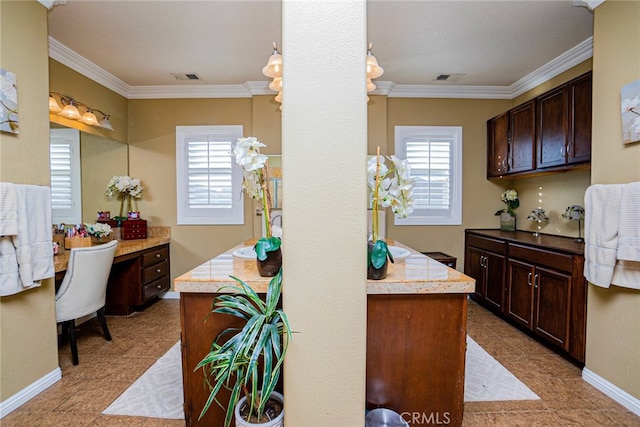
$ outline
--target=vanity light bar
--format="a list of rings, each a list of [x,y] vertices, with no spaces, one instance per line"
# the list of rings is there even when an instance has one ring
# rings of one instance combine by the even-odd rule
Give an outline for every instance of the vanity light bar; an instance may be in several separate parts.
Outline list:
[[[109,118],[109,115],[97,109],[91,108],[86,104],[76,100],[69,96],[56,92],[50,92],[49,101],[49,109],[50,113],[59,115],[63,117],[81,122],[88,125],[100,127],[112,131],[114,130]],[[60,105],[56,99],[52,94],[60,95],[60,102],[64,106],[60,108]],[[95,112],[102,114],[102,119],[100,120],[96,117]],[[82,107],[87,110],[82,114],[80,112],[78,107]]]

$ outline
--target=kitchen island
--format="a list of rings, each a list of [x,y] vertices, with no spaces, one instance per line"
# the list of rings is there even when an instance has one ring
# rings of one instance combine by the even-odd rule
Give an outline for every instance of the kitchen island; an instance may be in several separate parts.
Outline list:
[[[467,294],[474,292],[475,283],[473,279],[399,243],[387,241],[392,244],[408,251],[408,256],[389,265],[387,277],[380,281],[367,281],[367,301],[366,410],[384,406],[399,413],[411,425],[437,424],[462,425],[466,339]],[[259,293],[265,293],[270,279],[258,275],[255,259],[237,258],[232,252],[252,243],[245,242],[206,262],[174,280],[174,290],[181,293],[182,353],[186,426],[222,425],[225,411],[214,403],[199,422],[198,417],[208,395],[201,370],[193,371],[198,362],[206,355],[214,338],[225,328],[238,325],[236,319],[223,315],[211,315],[204,321],[211,308],[213,298],[220,293],[222,287],[236,284],[229,275],[242,278]],[[221,395],[221,401],[225,401],[227,395]]]

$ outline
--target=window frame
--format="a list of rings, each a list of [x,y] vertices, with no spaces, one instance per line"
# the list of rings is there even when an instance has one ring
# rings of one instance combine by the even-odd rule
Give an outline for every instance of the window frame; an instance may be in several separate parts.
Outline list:
[[[444,135],[452,138],[450,161],[450,206],[446,215],[426,214],[428,210],[417,209],[406,218],[400,218],[395,214],[394,225],[462,225],[462,126],[395,126],[394,132],[395,140],[395,154],[400,158],[405,159],[407,140],[413,138],[432,137],[438,135]]]
[[[50,173],[50,185],[52,196],[52,223],[79,224],[82,222],[82,194],[81,171],[80,146],[80,131],[75,129],[67,128],[50,129],[49,157]],[[69,163],[70,197],[69,201],[71,208],[56,208],[53,202],[54,193],[53,184],[54,169],[51,163],[52,159],[51,148],[55,144],[67,144],[69,147]]]
[[[237,194],[237,197],[232,197],[232,208],[193,208],[188,205],[189,188],[188,143],[189,138],[205,136],[217,139],[228,139],[232,144],[243,135],[243,125],[206,125],[204,126],[176,126],[176,147],[177,225],[241,225],[245,224],[244,211],[244,195],[242,191],[242,169],[234,162],[232,150],[229,154],[231,158],[231,172],[232,194]]]

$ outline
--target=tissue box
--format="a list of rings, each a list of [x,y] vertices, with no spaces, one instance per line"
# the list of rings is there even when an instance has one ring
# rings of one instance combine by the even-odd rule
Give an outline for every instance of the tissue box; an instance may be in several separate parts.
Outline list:
[[[79,247],[87,247],[91,246],[91,238],[89,237],[74,237],[70,238],[66,237],[65,239],[64,246],[65,249],[69,249]]]

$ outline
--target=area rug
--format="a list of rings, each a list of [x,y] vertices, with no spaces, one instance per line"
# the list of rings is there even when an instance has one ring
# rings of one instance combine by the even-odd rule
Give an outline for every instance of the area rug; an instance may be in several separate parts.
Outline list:
[[[180,342],[178,342],[164,355],[157,361],[104,411],[103,414],[147,417],[169,419],[184,419],[183,406],[182,374]],[[536,400],[540,398],[489,354],[471,338],[467,337],[464,402],[481,401],[528,400]]]
[[[538,400],[539,397],[472,339],[467,335],[467,346],[465,370],[464,402],[483,401],[526,400]]]
[[[181,348],[178,341],[172,348],[159,359],[103,412],[102,414],[147,417],[169,419],[184,419],[183,400]]]

